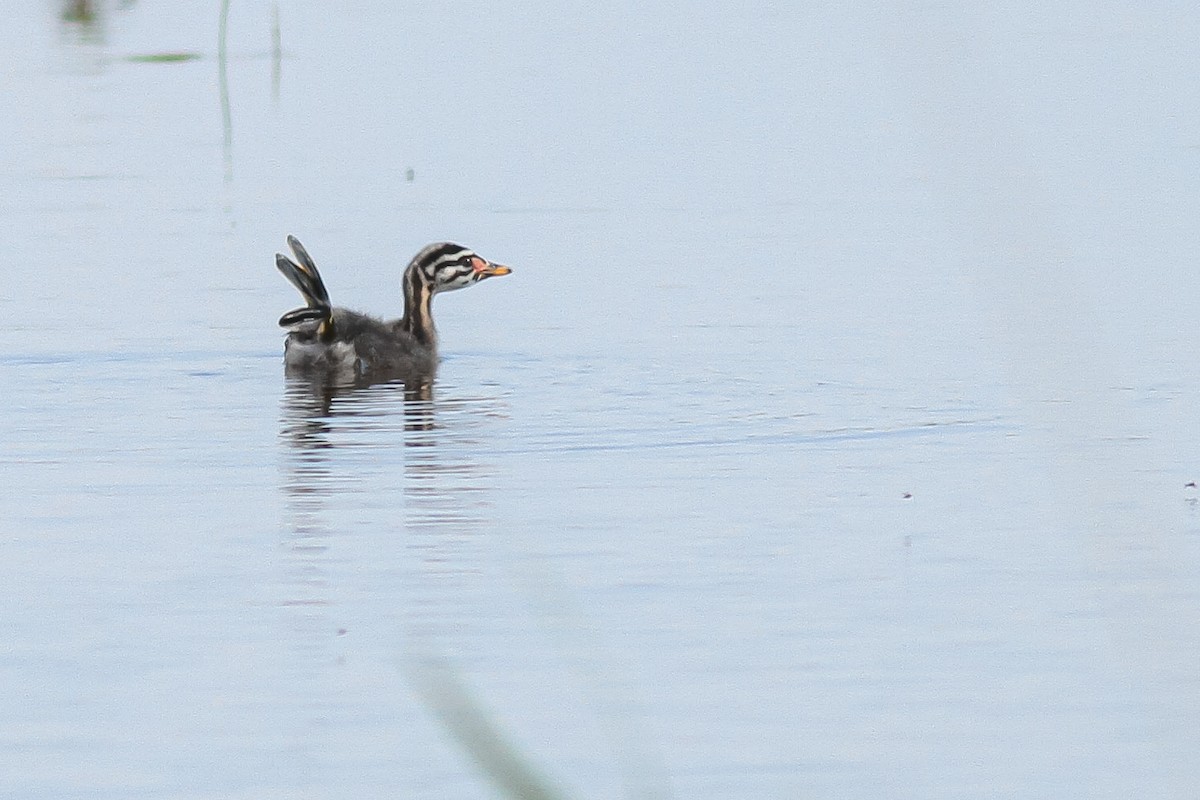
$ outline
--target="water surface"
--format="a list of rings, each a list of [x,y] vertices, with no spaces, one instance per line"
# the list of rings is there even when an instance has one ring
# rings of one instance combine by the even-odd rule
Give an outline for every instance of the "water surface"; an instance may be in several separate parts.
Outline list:
[[[8,113],[0,115],[0,230],[3,234],[0,600],[0,794],[16,797],[496,797],[415,678],[427,659],[446,668],[526,759],[571,797],[1193,797],[1200,780],[1193,743],[1200,718],[1198,448],[1195,210],[1200,202],[1197,21],[1166,5],[906,11],[871,3],[797,9],[369,4],[348,14],[303,1],[231,3],[223,80],[214,3],[97,3],[90,22],[47,2],[10,12],[0,33]],[[398,315],[400,269],[426,241],[454,238],[517,271],[434,304],[446,358],[429,393],[388,384],[340,393],[284,378],[276,318],[297,300],[271,264],[289,232],[308,244],[339,304]]]

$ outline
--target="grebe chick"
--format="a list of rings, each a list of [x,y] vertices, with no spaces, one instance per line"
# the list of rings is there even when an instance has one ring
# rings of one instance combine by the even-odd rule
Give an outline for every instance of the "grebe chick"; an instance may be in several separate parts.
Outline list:
[[[431,314],[431,304],[434,294],[463,288],[490,277],[510,274],[510,268],[487,261],[463,246],[445,242],[428,245],[413,258],[402,275],[404,314],[400,319],[385,320],[333,306],[316,265],[300,242],[291,235],[286,239],[296,261],[277,253],[276,266],[301,293],[307,306],[284,313],[278,324],[289,331],[285,344],[285,367],[288,374],[326,374],[344,378],[386,380],[392,377],[431,374],[436,370],[438,337]]]

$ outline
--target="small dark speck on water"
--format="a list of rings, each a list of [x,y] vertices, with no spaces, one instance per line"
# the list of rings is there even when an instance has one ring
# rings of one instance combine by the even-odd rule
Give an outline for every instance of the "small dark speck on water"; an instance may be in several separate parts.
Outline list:
[[[1197,485],[1195,481],[1189,481],[1189,482],[1185,484],[1185,488],[1197,489]]]
[[[910,493],[906,491],[903,495],[903,499],[910,499],[914,496]]]

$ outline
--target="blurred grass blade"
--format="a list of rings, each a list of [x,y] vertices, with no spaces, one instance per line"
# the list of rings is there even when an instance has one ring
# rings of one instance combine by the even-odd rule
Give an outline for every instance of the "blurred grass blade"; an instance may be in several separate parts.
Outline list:
[[[197,60],[202,57],[199,53],[189,52],[168,52],[164,53],[159,53],[128,56],[125,60],[136,63],[173,63]]]
[[[278,101],[281,79],[282,46],[279,10],[279,5],[276,1],[272,7],[272,28],[271,32],[272,44],[272,98]]]
[[[218,83],[223,132],[224,177],[226,185],[232,181],[232,122],[227,73],[227,38],[228,18],[231,0],[222,0],[220,11],[218,33]]]
[[[515,800],[568,800],[568,796],[552,786],[548,778],[541,774],[503,735],[447,662],[439,658],[427,657],[409,666],[410,682],[428,709],[434,712],[455,739],[482,771],[504,795]]]

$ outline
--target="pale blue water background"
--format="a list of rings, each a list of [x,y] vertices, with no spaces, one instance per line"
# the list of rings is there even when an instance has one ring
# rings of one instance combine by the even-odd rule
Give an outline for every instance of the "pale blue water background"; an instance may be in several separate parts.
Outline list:
[[[1186,5],[1015,3],[989,10],[879,3],[782,6],[360,3],[233,1],[229,18],[228,142],[218,79],[216,2],[100,3],[95,24],[65,22],[56,3],[12,4],[0,25],[0,466],[0,796],[19,798],[481,798],[498,796],[414,689],[409,666],[427,652],[445,658],[509,738],[571,797],[786,798],[1200,797],[1200,553],[1199,480],[1200,20]],[[435,303],[445,357],[431,404],[387,386],[326,400],[283,380],[277,316],[298,301],[271,262],[289,232],[310,246],[339,304],[398,314],[398,271],[426,241],[455,238],[517,271]],[[138,63],[129,56],[197,52],[192,62]],[[284,57],[271,56],[276,8]]]

